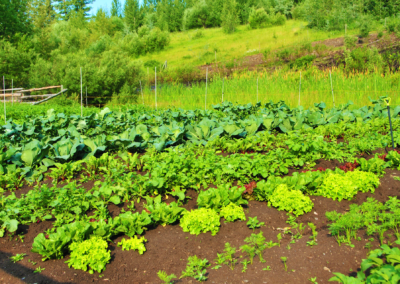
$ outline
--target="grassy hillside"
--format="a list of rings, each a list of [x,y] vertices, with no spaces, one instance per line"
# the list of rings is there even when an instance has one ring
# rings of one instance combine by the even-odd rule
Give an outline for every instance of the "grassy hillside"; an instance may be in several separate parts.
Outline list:
[[[155,54],[150,54],[138,58],[145,62],[151,60],[156,60],[160,62],[168,61],[168,67],[173,68],[185,65],[190,65],[195,66],[209,64],[215,62],[215,50],[218,62],[225,62],[261,52],[267,49],[271,51],[289,46],[293,46],[337,37],[344,36],[344,31],[327,31],[315,30],[306,28],[306,22],[294,20],[288,20],[285,25],[259,29],[249,29],[248,25],[244,26],[239,26],[236,33],[231,34],[227,34],[223,32],[222,28],[214,28],[171,33],[171,44],[164,50]],[[348,30],[348,34],[356,34],[358,30]],[[199,32],[203,35],[200,39],[195,37]]]

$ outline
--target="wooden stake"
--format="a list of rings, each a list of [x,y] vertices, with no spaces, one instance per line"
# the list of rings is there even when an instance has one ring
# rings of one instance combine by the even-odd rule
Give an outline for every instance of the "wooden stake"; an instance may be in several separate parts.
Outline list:
[[[329,71],[330,77],[331,86],[332,94],[333,103],[333,107],[335,107],[334,95],[333,86],[332,80],[331,71]]]
[[[142,88],[141,80],[138,82],[140,82],[140,86],[142,98],[143,104],[144,106],[144,98]]]
[[[345,24],[345,37],[347,34],[347,24]]]
[[[87,94],[87,85],[86,88],[86,107],[88,107]]]
[[[259,79],[257,76],[257,104],[259,102],[258,95],[259,91],[258,80]]]
[[[4,102],[4,110],[5,122],[6,124],[6,104],[5,89],[5,79],[3,75],[3,86]]]
[[[156,66],[155,69],[155,107],[157,111],[157,79],[156,70]]]
[[[80,66],[80,72],[81,88],[81,117],[83,117],[83,94],[82,79],[82,69]]]
[[[207,92],[208,78],[208,66],[206,69],[206,82],[205,97],[205,109],[206,111],[207,96]]]
[[[222,91],[222,103],[224,100],[224,79],[223,77]]]
[[[13,78],[12,80],[12,106],[13,104]]]
[[[299,91],[299,105],[300,107],[300,102],[301,88],[301,70],[300,72],[300,78]]]

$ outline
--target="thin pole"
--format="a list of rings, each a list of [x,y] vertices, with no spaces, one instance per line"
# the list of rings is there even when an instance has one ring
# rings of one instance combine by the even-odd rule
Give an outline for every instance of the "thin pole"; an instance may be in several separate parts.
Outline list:
[[[13,78],[12,80],[12,106],[13,104]]]
[[[394,151],[395,149],[393,137],[393,132],[391,120],[390,109],[389,103],[387,106],[389,120],[390,126],[391,135],[392,141],[392,145]]]
[[[157,79],[156,70],[156,66],[155,69],[155,107],[157,111]]]
[[[331,71],[329,71],[330,77],[331,86],[332,94],[333,103],[333,107],[335,107],[334,95],[333,86],[332,80]]]
[[[144,106],[144,98],[142,88],[141,80],[138,82],[140,82],[140,86],[142,98],[143,104]]]
[[[5,122],[6,124],[6,104],[5,89],[5,79],[3,75],[3,86],[4,102],[4,110]]]
[[[259,78],[257,76],[257,104],[259,102],[258,97],[259,90],[258,81]]]
[[[223,77],[222,90],[222,103],[224,100],[224,79]]]
[[[347,34],[347,24],[345,24],[345,37]]]
[[[208,66],[206,69],[206,82],[205,97],[205,109],[206,111],[207,96],[207,92],[208,78]]]
[[[88,107],[87,94],[87,85],[86,88],[86,107]]]
[[[82,79],[82,69],[80,66],[80,72],[81,88],[81,117],[83,117],[83,94]]]
[[[300,107],[300,102],[301,88],[301,70],[300,72],[300,77],[299,90],[299,105]]]

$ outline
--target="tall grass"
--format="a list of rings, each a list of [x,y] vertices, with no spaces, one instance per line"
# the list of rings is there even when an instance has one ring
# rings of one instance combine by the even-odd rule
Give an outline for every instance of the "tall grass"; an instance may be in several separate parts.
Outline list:
[[[232,77],[224,80],[217,75],[210,79],[207,89],[207,100],[206,107],[211,109],[211,105],[220,103],[222,99],[222,87],[224,83],[224,100],[242,104],[257,102],[257,76],[258,78],[258,101],[265,103],[270,100],[275,101],[283,100],[289,105],[296,108],[299,104],[300,71],[284,71],[278,70],[272,73],[260,72],[234,73]],[[339,69],[332,69],[332,82],[334,98],[336,106],[351,101],[357,106],[370,105],[369,97],[374,98],[381,96],[388,96],[392,98],[392,104],[400,104],[400,98],[398,92],[400,88],[400,74],[388,74],[384,76],[376,72],[372,73],[359,73],[347,74]],[[157,107],[175,107],[188,109],[199,108],[205,108],[205,82],[196,83],[189,87],[183,84],[170,84],[159,86],[157,90]],[[324,101],[328,107],[333,107],[333,101],[329,70],[321,71],[317,69],[310,69],[301,73],[300,105],[307,108],[318,102]],[[155,90],[145,86],[143,93],[144,105],[155,108]],[[141,95],[138,100],[139,104],[143,103]]]

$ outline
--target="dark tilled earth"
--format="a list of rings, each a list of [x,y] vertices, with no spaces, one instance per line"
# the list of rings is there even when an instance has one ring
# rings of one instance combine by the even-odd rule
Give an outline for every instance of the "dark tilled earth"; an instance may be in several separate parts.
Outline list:
[[[17,233],[24,233],[25,238],[23,243],[11,240],[6,236],[0,239],[0,283],[162,283],[157,276],[158,270],[164,270],[169,274],[173,273],[179,277],[186,266],[188,256],[196,255],[201,258],[207,258],[211,263],[224,248],[226,242],[237,248],[244,244],[244,239],[253,233],[244,222],[239,221],[225,224],[221,219],[221,229],[215,237],[208,233],[197,236],[184,233],[179,225],[159,226],[148,230],[144,235],[147,240],[146,247],[147,251],[141,256],[135,251],[123,251],[116,245],[124,236],[115,237],[109,246],[112,258],[101,278],[98,273],[92,275],[87,272],[70,268],[64,262],[68,259],[41,261],[41,255],[30,252],[34,238],[40,233],[52,227],[52,222],[48,221],[21,227]],[[363,240],[353,242],[354,248],[345,245],[339,246],[335,239],[329,233],[325,212],[334,210],[345,212],[352,203],[361,204],[369,197],[373,197],[382,202],[386,201],[389,196],[399,196],[400,182],[393,179],[394,175],[400,177],[400,170],[387,170],[385,175],[381,180],[381,184],[374,193],[359,193],[353,200],[338,202],[322,197],[313,196],[314,207],[313,211],[298,218],[298,222],[316,224],[318,233],[317,241],[318,245],[311,247],[306,245],[312,231],[307,227],[303,238],[290,245],[290,236],[285,234],[280,246],[264,250],[265,263],[260,263],[256,256],[253,265],[249,265],[246,273],[241,273],[242,265],[238,263],[233,271],[226,265],[218,270],[208,269],[208,283],[311,283],[310,278],[317,277],[317,283],[326,283],[333,276],[332,272],[340,272],[347,275],[354,275],[359,268],[362,259],[366,258],[368,250],[363,247],[370,237],[362,232],[358,234]],[[267,224],[254,232],[262,231],[267,241],[272,240],[277,243],[277,234],[282,233],[282,229],[288,226],[286,222],[286,213],[267,206],[265,202],[250,201],[245,211],[247,217],[257,216],[259,220]],[[336,161],[320,161],[316,167],[332,168],[343,165]],[[187,194],[193,198],[184,206],[188,209],[196,208],[196,191],[188,191]],[[14,264],[10,261],[9,257],[18,253],[27,253],[23,260]],[[120,206],[110,205],[109,207],[112,217],[116,216],[126,204]],[[174,281],[176,283],[196,283],[193,279],[186,278]],[[280,257],[287,257],[288,270],[286,273]],[[34,269],[39,266],[46,269],[41,273],[33,273]],[[374,248],[380,247],[377,238],[372,243]],[[89,182],[84,185],[88,189],[93,186],[93,182]],[[25,187],[17,193],[26,192],[31,188]],[[143,205],[139,204],[135,209],[141,211]],[[239,257],[243,254],[238,250],[235,256]],[[34,267],[28,259],[38,263]],[[263,271],[269,265],[271,271]],[[390,240],[395,241],[394,236]]]

